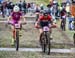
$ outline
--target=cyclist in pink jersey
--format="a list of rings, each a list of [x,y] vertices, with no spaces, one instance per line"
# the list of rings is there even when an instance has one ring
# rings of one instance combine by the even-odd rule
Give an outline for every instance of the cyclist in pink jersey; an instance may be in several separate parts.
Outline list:
[[[15,38],[14,39],[15,35],[15,31],[14,26],[16,23],[20,23],[23,18],[24,21],[22,22],[26,23],[25,17],[23,15],[22,17],[22,12],[21,12],[19,7],[16,5],[15,5],[11,14],[8,19],[8,21],[12,24],[13,24],[12,28],[13,34],[12,45],[14,44]]]

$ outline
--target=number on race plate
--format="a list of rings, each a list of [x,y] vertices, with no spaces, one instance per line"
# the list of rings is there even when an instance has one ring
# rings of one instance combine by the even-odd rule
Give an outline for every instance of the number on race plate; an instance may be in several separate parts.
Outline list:
[[[43,26],[43,31],[49,31],[49,27],[45,26],[44,28]]]
[[[20,28],[20,24],[15,24],[15,28]]]

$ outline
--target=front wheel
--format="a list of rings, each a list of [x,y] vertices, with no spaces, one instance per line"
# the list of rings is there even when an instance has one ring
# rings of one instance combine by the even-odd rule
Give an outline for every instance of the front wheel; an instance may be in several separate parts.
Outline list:
[[[46,44],[42,44],[42,50],[45,54],[46,50]]]
[[[19,47],[19,30],[16,30],[16,44],[15,42],[16,51],[18,51]]]
[[[50,35],[47,31],[46,35],[47,33],[46,37],[47,49],[47,54],[49,55],[51,51],[51,40]]]
[[[46,37],[44,35],[44,38],[42,40],[42,50],[45,54],[47,48],[46,43]]]
[[[48,56],[50,54],[51,50],[51,42],[49,40],[48,45]]]

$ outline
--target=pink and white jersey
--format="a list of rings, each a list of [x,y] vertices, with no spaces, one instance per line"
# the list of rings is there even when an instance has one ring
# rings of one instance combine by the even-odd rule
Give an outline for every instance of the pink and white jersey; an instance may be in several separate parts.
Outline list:
[[[14,23],[18,23],[19,19],[20,21],[20,16],[22,16],[22,13],[20,12],[12,12],[11,17],[12,15],[12,21],[14,21]]]

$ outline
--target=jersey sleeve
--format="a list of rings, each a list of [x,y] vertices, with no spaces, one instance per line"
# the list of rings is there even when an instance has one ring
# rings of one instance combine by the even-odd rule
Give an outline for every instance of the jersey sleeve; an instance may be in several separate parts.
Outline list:
[[[12,16],[14,15],[14,12],[13,12],[9,15]]]
[[[43,16],[40,16],[39,19],[40,22],[43,18]]]
[[[18,13],[21,15],[19,16],[23,16],[22,12]]]
[[[52,21],[52,17],[49,15],[48,14],[49,21]]]

